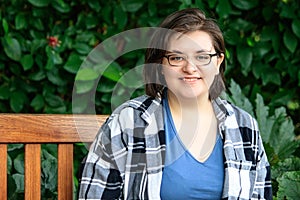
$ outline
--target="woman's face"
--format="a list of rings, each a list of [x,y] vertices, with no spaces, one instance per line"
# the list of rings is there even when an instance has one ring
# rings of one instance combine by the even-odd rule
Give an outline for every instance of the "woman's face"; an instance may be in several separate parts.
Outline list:
[[[212,56],[209,64],[200,64],[209,61],[210,56],[206,54],[215,54],[216,52],[213,46],[211,38],[206,32],[200,31],[194,31],[186,34],[176,34],[171,37],[168,45],[166,54],[169,58],[164,57],[162,61],[163,66],[162,73],[165,78],[169,93],[170,92],[180,99],[198,98],[199,97],[209,98],[209,89],[215,77],[219,72],[219,68],[224,58],[224,54],[219,54],[219,56]],[[173,64],[176,63],[180,66],[171,66],[169,61]]]

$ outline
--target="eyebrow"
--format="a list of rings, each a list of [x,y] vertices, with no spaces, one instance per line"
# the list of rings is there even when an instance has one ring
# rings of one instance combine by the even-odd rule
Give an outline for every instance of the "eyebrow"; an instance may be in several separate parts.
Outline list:
[[[173,50],[171,51],[167,51],[167,54],[173,54],[171,53],[180,54],[185,54],[182,52],[177,50]],[[196,51],[196,55],[198,53],[205,53],[205,52],[209,53],[211,51],[207,50],[201,49],[203,50],[200,50]]]

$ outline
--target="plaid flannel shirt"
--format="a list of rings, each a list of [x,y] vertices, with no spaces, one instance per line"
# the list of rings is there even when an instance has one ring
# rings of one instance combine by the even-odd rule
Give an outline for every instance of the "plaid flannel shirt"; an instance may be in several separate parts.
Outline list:
[[[114,111],[101,128],[89,151],[82,174],[79,192],[79,199],[160,199],[160,189],[165,157],[165,139],[163,109],[160,99],[155,99],[145,96],[141,96],[123,104]],[[219,99],[213,100],[213,105],[216,116],[218,120],[219,131],[223,140],[224,158],[224,168],[225,174],[222,199],[272,199],[272,193],[270,171],[270,167],[264,149],[256,120],[252,118],[249,114],[224,100]]]

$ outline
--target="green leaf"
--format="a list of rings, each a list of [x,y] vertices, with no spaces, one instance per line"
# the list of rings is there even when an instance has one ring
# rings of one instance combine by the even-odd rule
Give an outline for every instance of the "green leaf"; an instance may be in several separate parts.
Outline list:
[[[34,72],[33,73],[29,75],[29,79],[35,81],[39,81],[43,80],[46,76],[45,72],[41,70],[40,71]]]
[[[51,70],[54,66],[54,61],[52,57],[50,58],[48,58],[47,61],[45,68],[47,70]]]
[[[20,13],[16,16],[15,21],[15,26],[17,30],[20,30],[27,27],[27,23],[26,19],[25,15],[26,16],[24,13]]]
[[[82,60],[79,55],[75,53],[71,53],[71,54],[68,59],[64,66],[63,67],[65,70],[71,73],[75,74],[79,70],[81,63],[82,65]]]
[[[97,18],[96,18],[92,15],[88,15],[85,20],[85,22],[87,29],[91,29],[96,27],[97,26],[99,22]]]
[[[8,86],[6,85],[2,85],[0,88],[0,99],[5,100],[9,99],[10,95],[10,90]]]
[[[263,68],[263,72],[261,76],[262,77],[263,85],[267,85],[269,83],[273,83],[279,86],[280,84],[281,86],[281,78],[279,73],[275,71],[272,71],[272,68],[268,67],[264,67],[266,68]]]
[[[72,113],[75,114],[81,114],[85,113],[87,107],[88,107],[90,99],[90,95],[88,92],[87,95],[81,95],[87,91],[81,90],[83,91],[78,91],[76,87],[76,92],[79,92],[75,94],[77,95],[73,95],[72,102]],[[82,88],[79,88],[80,89],[78,90],[82,89]],[[89,91],[89,90],[90,89],[86,90]]]
[[[45,7],[49,5],[50,1],[51,0],[28,0],[31,4],[37,7]]]
[[[273,147],[274,151],[278,156],[281,160],[282,159],[289,157],[296,149],[298,145],[295,141],[294,127],[291,119],[287,117],[286,111],[285,108],[281,107],[275,110],[274,121],[275,119],[274,125],[271,132],[269,144]],[[277,139],[280,138],[280,140]]]
[[[45,104],[43,96],[39,94],[37,94],[32,101],[31,100],[30,106],[34,108],[35,111],[39,111],[43,108]]]
[[[226,42],[231,45],[237,45],[239,42],[240,38],[239,31],[238,31],[234,29],[226,29],[228,30],[224,31],[224,37],[226,38]]]
[[[21,193],[24,192],[24,175],[22,174],[20,174],[16,173],[18,174],[13,174],[12,177],[15,183],[16,187],[16,191],[17,193]]]
[[[274,27],[272,26],[264,26],[261,33],[260,40],[261,41],[263,42],[272,40],[272,38],[274,34]]]
[[[109,79],[117,82],[121,77],[122,75],[122,69],[117,62],[114,62],[110,64],[105,71],[104,70],[103,76]]]
[[[294,53],[296,49],[298,42],[298,41],[294,34],[293,34],[289,31],[285,31],[283,38],[284,44],[291,53]]]
[[[57,107],[52,107],[46,106],[45,109],[45,113],[49,113],[53,114],[57,113],[55,114],[63,114],[67,112],[66,110],[66,106],[64,105]]]
[[[230,23],[230,27],[239,32],[244,31],[251,31],[249,30],[253,29],[254,25],[253,23],[244,19],[240,18],[239,18],[235,20],[234,20]]]
[[[288,199],[295,200],[299,198],[300,196],[300,171],[292,171],[290,172],[286,172],[280,177],[277,180],[279,184],[278,188],[277,197],[279,199]]]
[[[59,107],[64,106],[64,102],[62,98],[56,95],[52,94],[46,94],[45,96],[45,100],[47,103],[48,104],[52,107]]]
[[[151,1],[148,1],[148,7],[147,5],[148,9],[147,9],[149,14],[151,17],[156,15],[158,10],[156,6],[155,2]]]
[[[99,12],[101,8],[101,6],[98,0],[91,0],[87,1],[88,4],[90,8],[91,8],[97,12]]]
[[[75,43],[73,46],[74,49],[80,54],[86,55],[91,52],[92,48],[88,45],[84,43]]]
[[[300,20],[298,19],[294,19],[292,23],[292,29],[295,35],[299,38],[300,38]]]
[[[49,81],[54,84],[59,86],[63,86],[66,85],[67,81],[64,79],[65,78],[61,76],[58,69],[57,68],[53,68],[52,70],[47,72],[47,76]]]
[[[280,47],[281,47],[281,44],[280,39],[281,39],[278,34],[273,34],[272,39],[272,45],[275,52],[278,52]]]
[[[255,52],[259,57],[263,58],[272,48],[272,44],[269,42],[261,42],[257,43],[255,47],[256,51]]]
[[[9,36],[6,36],[2,42],[2,44],[4,48],[4,50],[7,56],[13,60],[18,61],[21,59],[21,48],[20,44],[18,40]]]
[[[24,145],[25,144],[8,144],[8,152],[11,152],[16,150],[23,149]]]
[[[231,8],[232,10],[229,0],[221,0],[223,1],[218,1],[218,6],[217,4],[216,10],[220,17],[223,18],[228,17],[231,12]]]
[[[31,46],[30,44],[31,50],[30,48],[30,53],[33,54],[40,48],[46,45],[46,40],[44,39],[34,39],[32,42]]]
[[[249,10],[255,7],[259,4],[259,1],[257,0],[231,0],[232,4],[238,8],[242,10]]]
[[[272,166],[272,177],[273,179],[277,179],[277,178],[282,176],[284,172],[291,171],[296,171],[300,169],[300,158],[298,157],[290,157],[292,158],[287,158],[283,160],[280,160],[277,164]]]
[[[136,67],[128,71],[120,78],[119,82],[124,86],[129,88],[133,88],[136,89],[144,86],[143,78],[142,75],[143,67]]]
[[[242,73],[246,76],[250,70],[250,68],[253,58],[253,54],[250,48],[239,46],[237,48],[237,58],[242,67]]]
[[[26,96],[23,92],[17,91],[16,91],[12,93],[10,99],[10,106],[13,111],[17,113],[21,111],[23,109],[25,101]]]
[[[100,79],[97,87],[97,91],[100,92],[107,93],[112,92],[115,86],[115,82],[107,80]]]
[[[42,172],[41,177],[42,175],[42,184],[45,188],[50,190],[51,191],[55,191],[57,186],[57,159],[46,150],[44,149],[42,149],[42,160],[41,164]]]
[[[253,111],[253,107],[251,103],[248,98],[244,95],[239,85],[232,79],[231,78],[229,90],[231,94],[230,98],[232,102],[233,103],[237,106],[243,109],[249,113],[250,115],[254,116]]]
[[[24,70],[26,71],[32,68],[32,67],[34,63],[34,61],[32,55],[28,54],[29,55],[24,55],[21,59],[21,61],[20,61]]]
[[[300,69],[298,72],[298,86],[300,86]]]
[[[137,11],[143,6],[144,2],[145,1],[135,0],[121,0],[121,5],[124,11],[127,12],[135,12]]]
[[[260,130],[262,138],[264,142],[269,142],[271,133],[275,120],[271,118],[269,118],[269,107],[265,106],[264,103],[262,96],[259,94],[257,94],[255,102],[256,102],[256,117]]]
[[[263,16],[266,21],[268,21],[272,19],[274,15],[274,8],[271,6],[265,6],[262,11]]]
[[[76,93],[78,94],[82,94],[88,92],[89,92],[94,88],[95,84],[95,80],[92,80],[88,81],[77,81],[75,86],[76,88]]]
[[[7,34],[9,30],[9,26],[7,20],[6,19],[2,19],[2,26],[4,30],[5,34]]]
[[[52,7],[56,9],[58,11],[62,13],[66,13],[70,12],[71,8],[71,7],[62,0],[52,0],[51,3]]]
[[[12,171],[12,160],[9,154],[7,156],[7,174],[9,174],[10,175]]]
[[[14,162],[14,167],[17,172],[21,174],[24,174],[24,154],[22,153],[20,154],[14,159],[13,164]]]
[[[289,1],[284,2],[286,3],[281,4],[280,9],[280,17],[282,18],[286,18],[290,19],[297,18],[296,13],[295,15],[295,11],[294,9],[298,7],[296,6],[291,5],[293,4],[287,3]]]
[[[113,13],[114,11],[114,18],[115,22],[117,25],[119,29],[123,29],[125,26],[127,22],[127,16],[126,12],[124,12],[122,8],[118,5],[119,6],[115,6]]]
[[[79,69],[79,71],[77,72],[75,80],[78,81],[85,81],[94,80],[98,78],[98,73],[94,70],[89,68],[85,68],[83,69]]]
[[[217,0],[211,0],[207,2],[209,3],[208,4],[211,9],[214,8],[217,2]]]

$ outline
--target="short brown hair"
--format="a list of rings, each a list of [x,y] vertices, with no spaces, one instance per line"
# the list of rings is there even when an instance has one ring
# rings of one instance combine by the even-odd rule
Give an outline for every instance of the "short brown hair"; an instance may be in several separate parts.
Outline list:
[[[166,52],[167,44],[170,37],[175,33],[186,33],[199,30],[207,33],[211,38],[216,52],[220,54],[225,52],[225,45],[223,36],[221,31],[215,20],[206,17],[204,13],[200,10],[196,8],[189,8],[175,12],[167,17],[160,25],[158,30],[154,33],[150,42],[149,47],[146,51],[145,58],[144,77],[146,94],[152,97],[157,97],[162,96],[163,89],[166,85],[164,78],[161,73],[162,66],[161,68],[162,59]],[[209,97],[211,100],[217,98],[222,92],[225,88],[225,84],[224,73],[226,65],[224,60],[220,66],[219,74],[215,76],[214,80],[209,90]]]

